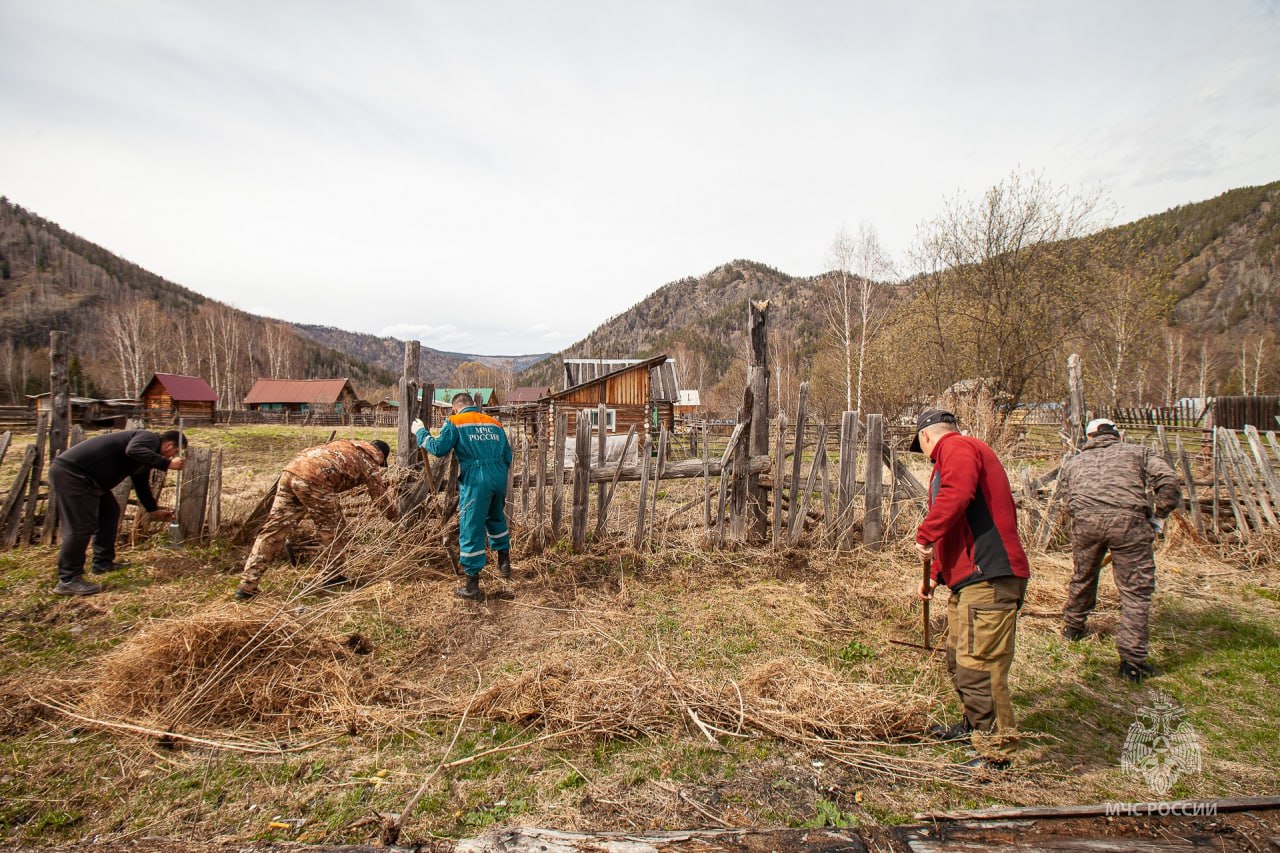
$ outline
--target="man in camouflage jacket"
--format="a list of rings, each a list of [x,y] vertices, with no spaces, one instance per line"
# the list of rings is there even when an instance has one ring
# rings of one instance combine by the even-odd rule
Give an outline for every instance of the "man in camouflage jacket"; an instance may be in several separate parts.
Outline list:
[[[363,486],[375,504],[390,521],[398,519],[398,512],[388,496],[380,469],[386,465],[390,447],[383,441],[338,440],[302,451],[285,468],[280,477],[275,497],[268,518],[259,532],[243,570],[235,598],[246,601],[258,593],[260,581],[268,566],[283,550],[287,538],[306,514],[312,515],[323,551],[329,551],[335,540],[345,527],[345,521],[338,498],[339,494]],[[324,579],[327,585],[344,582],[342,575],[334,573]]]
[[[1154,667],[1147,663],[1149,610],[1156,579],[1152,545],[1165,517],[1181,503],[1181,489],[1175,472],[1157,452],[1140,445],[1123,442],[1112,421],[1097,419],[1087,425],[1088,440],[1081,452],[1064,463],[1059,478],[1059,492],[1073,521],[1072,537],[1074,570],[1063,615],[1063,637],[1074,641],[1083,638],[1086,619],[1096,605],[1099,576],[1107,550],[1112,553],[1114,578],[1121,602],[1121,618],[1114,635],[1120,658],[1120,675],[1135,682],[1154,674]],[[1154,515],[1148,493],[1154,493]]]

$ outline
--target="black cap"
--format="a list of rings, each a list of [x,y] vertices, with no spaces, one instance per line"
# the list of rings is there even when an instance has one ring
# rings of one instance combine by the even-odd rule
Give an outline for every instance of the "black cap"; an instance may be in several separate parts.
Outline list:
[[[386,466],[389,459],[390,449],[389,445],[386,442],[379,439],[375,439],[369,443],[371,444],[382,452],[383,456],[383,466]]]
[[[938,423],[944,423],[957,424],[957,419],[953,413],[939,409],[925,409],[918,415],[916,423],[916,433],[909,448],[910,452],[922,452],[919,436],[920,431]]]

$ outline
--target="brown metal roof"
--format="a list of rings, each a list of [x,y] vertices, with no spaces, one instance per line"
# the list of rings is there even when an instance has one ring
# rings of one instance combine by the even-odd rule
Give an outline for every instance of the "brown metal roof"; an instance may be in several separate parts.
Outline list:
[[[153,383],[158,383],[173,400],[189,402],[217,402],[218,396],[203,378],[192,376],[161,373],[156,373],[148,386],[148,390]]]
[[[316,403],[329,404],[337,402],[342,396],[344,389],[348,389],[355,396],[348,379],[309,380],[259,379],[244,399],[244,404],[273,403]]]
[[[515,403],[532,403],[550,395],[552,389],[548,386],[523,386],[514,389],[506,395],[506,403],[510,404]]]

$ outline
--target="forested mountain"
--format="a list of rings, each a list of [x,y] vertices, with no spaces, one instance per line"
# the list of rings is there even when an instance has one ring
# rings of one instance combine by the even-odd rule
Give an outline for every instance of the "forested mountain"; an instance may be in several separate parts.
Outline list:
[[[1244,188],[1117,227],[1087,230],[1075,200],[1016,175],[970,206],[956,205],[925,228],[924,253],[911,264],[926,271],[899,283],[860,279],[846,267],[812,278],[795,277],[753,261],[738,260],[662,287],[557,356],[478,357],[423,348],[422,376],[431,382],[467,385],[559,384],[562,357],[646,357],[663,351],[677,358],[684,387],[700,389],[708,407],[727,414],[735,409],[745,379],[747,301],[771,300],[771,358],[777,402],[791,409],[800,380],[811,381],[810,407],[819,412],[839,411],[860,385],[866,408],[892,413],[930,399],[957,383],[982,384],[1004,405],[1061,398],[1066,353],[1081,352],[1091,399],[1119,404],[1172,402],[1182,396],[1280,391],[1280,290],[1280,183]],[[47,341],[50,328],[72,331],[74,391],[88,395],[134,395],[155,370],[197,374],[207,378],[224,401],[239,401],[256,377],[351,377],[363,397],[375,398],[393,387],[403,356],[403,342],[325,327],[305,326],[248,315],[150,273],[0,197],[0,402],[21,402],[24,394],[47,390]],[[853,285],[853,309],[865,299],[865,318],[855,315],[842,340],[834,297],[842,284]],[[864,368],[860,382],[846,353]]]
[[[1072,230],[1081,210],[1046,186],[1014,177],[968,209],[954,209],[924,230],[933,235],[912,262],[931,271],[903,281],[869,285],[868,344],[864,359],[867,404],[887,413],[930,399],[957,382],[986,384],[1006,404],[1061,398],[1067,353],[1083,355],[1092,399],[1113,404],[1167,404],[1183,396],[1280,391],[1280,288],[1280,183],[1239,189],[1119,226],[1090,231]],[[845,406],[844,348],[830,315],[840,271],[802,279],[751,261],[737,260],[701,276],[669,283],[553,358],[523,373],[521,382],[559,384],[562,357],[637,358],[664,352],[677,358],[684,387],[701,389],[704,403],[725,415],[734,410],[743,385],[748,300],[770,299],[774,385],[781,404],[791,407],[799,381],[811,380],[810,405],[820,411],[837,411]]]
[[[323,327],[299,325],[253,315],[212,300],[154,274],[0,197],[0,403],[25,403],[25,395],[48,391],[47,333],[54,328],[71,332],[73,393],[91,396],[133,397],[156,371],[204,376],[218,393],[223,406],[236,406],[257,378],[350,378],[361,395],[375,399],[392,392],[403,362],[403,341]],[[462,379],[468,384],[503,385],[495,377],[528,366],[544,356],[519,356],[507,359],[441,352],[423,347],[421,375],[440,384]]]

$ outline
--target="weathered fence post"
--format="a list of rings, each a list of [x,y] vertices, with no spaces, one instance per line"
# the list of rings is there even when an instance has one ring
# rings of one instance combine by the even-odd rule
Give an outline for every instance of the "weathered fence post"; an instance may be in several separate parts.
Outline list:
[[[50,338],[50,423],[47,461],[50,465],[67,446],[69,433],[70,397],[67,371],[68,363],[66,348],[67,333],[63,331],[50,331]],[[41,544],[48,545],[53,543],[58,523],[58,516],[53,484],[50,480],[41,535]]]
[[[397,389],[400,399],[397,422],[397,463],[402,467],[410,467],[416,450],[416,442],[410,427],[418,412],[417,384],[420,362],[420,343],[416,340],[405,342],[402,375]]]
[[[175,508],[181,542],[198,541],[202,538],[206,516],[206,505],[209,488],[209,472],[212,454],[212,450],[188,447],[186,453],[186,462],[181,473],[182,478],[181,501]]]
[[[787,422],[786,412],[779,412],[776,421],[777,437],[775,443],[775,459],[773,467],[772,536],[772,546],[775,551],[781,549],[782,511],[782,501],[784,490],[784,484],[785,434]]]
[[[552,540],[557,542],[562,536],[563,518],[564,457],[566,448],[566,438],[568,418],[568,412],[563,410],[557,410],[555,420],[552,505],[551,510]]]
[[[571,526],[572,547],[576,553],[585,550],[589,500],[589,486],[591,462],[590,446],[591,442],[590,410],[582,409],[577,412],[575,442],[575,452],[573,476],[573,504]]]
[[[787,529],[789,538],[794,539],[799,509],[799,494],[807,410],[808,382],[800,384],[790,481],[788,522]],[[778,464],[781,468],[781,458]]]
[[[1073,352],[1068,359],[1068,371],[1069,393],[1067,412],[1067,429],[1073,447],[1077,448],[1085,442],[1086,415],[1081,356]]]
[[[883,428],[883,419],[881,414],[869,414],[867,418],[867,458],[865,478],[865,510],[863,526],[863,545],[873,551],[880,549],[883,535],[882,516]]]
[[[838,470],[837,509],[839,520],[837,538],[838,547],[845,549],[852,549],[853,541],[852,535],[853,531],[854,502],[856,489],[856,463],[859,427],[859,413],[855,411],[845,411],[842,416]]]
[[[603,468],[607,460],[607,405],[604,401],[598,405],[597,414],[598,420],[597,427],[598,431],[597,454],[597,467]],[[602,481],[598,484],[597,497],[597,515],[596,534],[599,538],[605,533],[607,522],[607,483]]]
[[[647,515],[646,513],[649,478],[649,435],[647,429],[640,431],[638,438],[638,463],[640,467],[639,491],[634,547],[638,552],[643,546]]]
[[[769,525],[766,491],[760,483],[759,476],[747,474],[747,460],[756,456],[767,456],[769,452],[769,428],[770,372],[767,356],[769,300],[750,302],[749,313],[750,322],[749,333],[750,344],[747,377],[748,386],[753,395],[750,417],[750,431],[742,455],[742,476],[747,478],[746,535],[749,541],[760,543],[766,541]],[[774,472],[775,479],[781,472]]]

